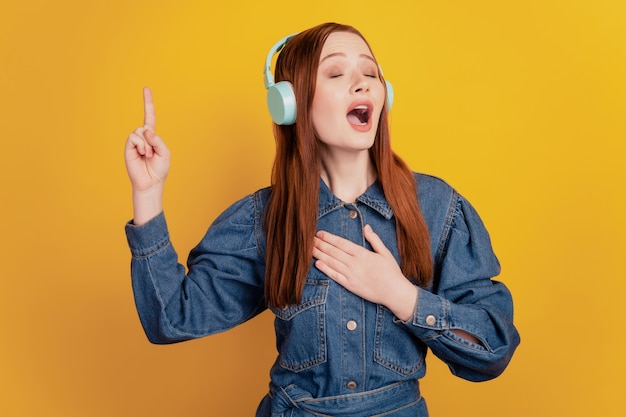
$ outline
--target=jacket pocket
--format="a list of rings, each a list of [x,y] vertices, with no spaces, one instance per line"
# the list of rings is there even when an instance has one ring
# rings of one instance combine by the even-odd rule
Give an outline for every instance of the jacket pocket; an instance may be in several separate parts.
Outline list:
[[[377,310],[374,349],[374,362],[394,372],[403,376],[408,376],[418,371],[423,367],[426,347],[423,343],[404,328],[402,323],[395,323],[395,317],[392,312],[382,305],[378,305]]]
[[[316,280],[308,279],[303,290],[301,303],[281,309],[270,308],[275,315],[275,327],[279,356],[278,360],[281,367],[296,372],[300,372],[326,362],[327,357],[326,340],[325,306],[329,284],[329,280]]]

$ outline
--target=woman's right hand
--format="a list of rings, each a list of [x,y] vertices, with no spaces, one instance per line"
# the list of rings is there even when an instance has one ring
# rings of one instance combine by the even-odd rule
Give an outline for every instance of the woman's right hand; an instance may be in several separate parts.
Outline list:
[[[125,147],[125,157],[126,167],[132,186],[133,193],[134,217],[135,224],[142,224],[162,211],[162,194],[164,183],[168,173],[170,164],[170,153],[164,142],[155,132],[156,117],[152,94],[149,88],[145,87],[143,91],[144,105],[144,125],[136,129],[128,136]]]
[[[154,105],[151,90],[146,86],[143,91],[144,105],[144,125],[138,128],[128,136],[125,148],[125,160],[128,173],[134,192],[143,192],[148,191],[154,187],[162,187],[166,178],[169,169],[170,153],[162,139],[155,132],[155,127],[156,121]]]

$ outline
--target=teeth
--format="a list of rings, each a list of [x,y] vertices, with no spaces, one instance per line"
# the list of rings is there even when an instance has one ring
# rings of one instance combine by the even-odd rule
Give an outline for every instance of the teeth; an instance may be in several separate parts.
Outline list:
[[[363,104],[362,105],[358,105],[353,108],[348,114],[348,119],[352,124],[357,125],[366,125],[369,119],[370,109],[367,105]]]

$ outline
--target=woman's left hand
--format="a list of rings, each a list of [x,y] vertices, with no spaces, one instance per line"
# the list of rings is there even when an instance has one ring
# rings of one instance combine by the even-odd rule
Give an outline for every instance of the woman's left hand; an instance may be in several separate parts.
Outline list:
[[[325,231],[320,231],[315,235],[313,255],[317,260],[314,265],[321,271],[351,292],[371,302],[384,305],[388,308],[401,320],[407,320],[413,315],[418,289],[403,274],[393,255],[386,247],[382,241],[368,224],[363,229],[366,240],[371,244],[373,252],[348,240]]]

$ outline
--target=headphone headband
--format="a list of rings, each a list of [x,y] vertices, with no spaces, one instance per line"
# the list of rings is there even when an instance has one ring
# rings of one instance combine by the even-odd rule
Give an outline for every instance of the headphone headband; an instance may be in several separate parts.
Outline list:
[[[274,79],[273,75],[270,70],[271,66],[271,62],[273,57],[276,53],[280,52],[290,39],[294,37],[298,33],[296,33],[286,36],[278,41],[269,51],[267,56],[265,65],[264,70],[264,80],[265,88],[267,89],[274,85]]]

